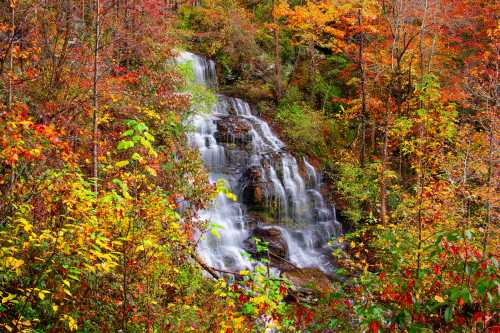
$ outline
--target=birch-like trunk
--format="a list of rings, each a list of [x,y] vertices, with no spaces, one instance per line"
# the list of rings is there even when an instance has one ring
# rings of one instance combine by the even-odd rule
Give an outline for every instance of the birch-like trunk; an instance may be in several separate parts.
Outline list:
[[[93,85],[92,104],[93,108],[92,127],[93,127],[92,134],[92,171],[94,182],[94,191],[97,196],[98,190],[98,90],[97,86],[99,65],[98,67],[99,55],[100,22],[100,0],[95,0],[95,39],[94,52],[93,75]]]

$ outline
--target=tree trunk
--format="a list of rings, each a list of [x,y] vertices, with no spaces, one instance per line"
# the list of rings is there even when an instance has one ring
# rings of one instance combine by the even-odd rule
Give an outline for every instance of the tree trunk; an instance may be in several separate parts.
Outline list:
[[[418,177],[419,199],[417,218],[418,235],[417,252],[417,266],[416,277],[418,280],[420,273],[419,275],[421,269],[423,237],[422,233],[423,229],[423,220],[422,216],[423,210],[423,197],[425,176],[424,169],[424,164],[422,157],[418,157]],[[428,1],[425,0],[424,7],[424,14],[422,20],[420,32],[419,47],[420,69],[420,84],[422,85],[424,81],[425,70],[424,61],[424,50],[423,39],[428,7]],[[422,142],[425,142],[424,134],[424,128],[422,124],[419,124],[418,133],[419,137]],[[424,101],[419,98],[419,108],[424,109]],[[422,146],[424,150],[426,146]]]
[[[364,33],[360,33],[359,50],[359,54],[360,80],[361,104],[361,137],[359,157],[361,167],[364,167],[366,154],[366,86],[365,88],[366,77],[364,59]],[[358,24],[360,28],[362,25],[362,13],[361,8],[358,13]]]
[[[483,259],[485,259],[487,255],[488,236],[491,225],[493,221],[492,216],[492,195],[494,195],[493,185],[494,171],[495,166],[494,164],[495,141],[494,136],[496,132],[494,131],[495,121],[497,109],[495,104],[494,110],[490,110],[489,104],[486,107],[488,113],[490,117],[489,126],[487,130],[488,140],[488,161],[487,184],[487,191],[486,214],[486,224],[484,228],[483,243],[482,245]]]
[[[207,272],[214,278],[217,279],[219,279],[219,277],[215,270],[211,267],[206,264],[203,259],[196,254],[197,253],[193,251],[191,254],[191,257]]]
[[[388,133],[389,119],[390,105],[388,100],[387,102],[386,111],[384,123],[383,138],[382,158],[380,186],[380,206],[381,223],[385,225],[387,217],[386,196],[386,190],[385,175],[388,153]]]
[[[280,100],[282,96],[281,77],[281,56],[280,39],[280,35],[279,26],[274,12],[275,10],[275,0],[272,0],[272,16],[274,28],[274,55],[275,65],[274,63],[275,71],[275,87],[276,101]]]
[[[94,52],[93,75],[93,90],[92,103],[93,107],[92,128],[93,126],[92,135],[92,171],[94,182],[94,191],[97,196],[98,190],[98,128],[97,124],[98,118],[98,93],[97,88],[98,72],[99,68],[98,64],[99,56],[99,49],[100,27],[100,0],[95,0],[95,39]]]
[[[464,198],[463,208],[462,215],[463,213],[462,233],[462,237],[464,240],[465,254],[464,263],[464,267],[462,273],[462,285],[464,285],[467,277],[467,286],[469,281],[468,276],[468,264],[469,258],[468,241],[466,233],[469,227],[470,221],[469,193],[467,192],[468,176],[469,158],[471,142],[471,132],[469,128],[467,139],[467,144],[465,152],[464,160],[463,164],[462,191]]]
[[[422,216],[423,210],[424,188],[425,175],[424,172],[424,166],[421,156],[418,159],[418,181],[417,186],[419,189],[418,203],[417,224],[418,232],[417,255],[417,260],[416,258],[417,263],[416,278],[418,279],[420,274],[421,264],[421,257],[423,241],[422,233],[423,229],[423,220]]]
[[[11,29],[12,29],[10,38],[9,59],[9,81],[8,104],[8,110],[11,111],[13,98],[13,82],[12,78],[13,74],[13,52],[15,33],[15,3],[11,1]]]

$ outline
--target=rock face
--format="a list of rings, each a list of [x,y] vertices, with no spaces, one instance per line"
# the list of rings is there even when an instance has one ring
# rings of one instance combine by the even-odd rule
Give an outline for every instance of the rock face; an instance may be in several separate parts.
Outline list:
[[[252,140],[251,129],[251,125],[242,118],[234,115],[227,115],[220,118],[217,122],[217,131],[215,135],[217,142],[222,143],[233,143],[239,145],[245,145],[249,144]]]

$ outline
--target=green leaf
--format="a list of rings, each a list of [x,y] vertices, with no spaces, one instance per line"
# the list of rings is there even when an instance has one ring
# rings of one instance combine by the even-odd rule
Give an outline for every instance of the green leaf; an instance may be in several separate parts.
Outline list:
[[[469,289],[465,289],[463,293],[463,297],[465,302],[472,305],[473,301],[472,295]]]
[[[131,136],[134,134],[134,130],[132,129],[130,129],[126,131],[121,134],[122,137]]]
[[[140,133],[145,132],[143,131],[148,130],[148,128],[144,123],[137,123],[134,127],[135,130]]]
[[[426,110],[421,108],[422,109],[418,109],[416,112],[418,116],[422,117],[427,114]]]
[[[329,323],[328,324],[328,328],[332,329],[337,328],[339,321],[338,319],[331,319]]]
[[[256,310],[254,305],[250,303],[245,303],[242,308],[242,313],[246,315],[252,315],[256,313]]]
[[[130,198],[130,196],[128,192],[128,188],[127,184],[122,181],[123,180],[117,179],[116,178],[112,180],[112,183],[118,185],[122,191],[123,197],[128,198]]]
[[[137,122],[138,121],[131,119],[127,119],[129,120],[125,120],[125,124],[129,127],[132,127],[136,126]]]
[[[446,322],[448,322],[452,319],[453,315],[453,307],[451,306],[449,307],[447,307],[444,314],[444,318]]]
[[[127,140],[123,140],[118,143],[117,148],[119,150],[125,150],[134,147],[134,142],[132,141]]]
[[[218,234],[217,230],[213,229],[210,229],[209,231],[212,235],[218,239],[222,238],[221,237],[219,233]]]

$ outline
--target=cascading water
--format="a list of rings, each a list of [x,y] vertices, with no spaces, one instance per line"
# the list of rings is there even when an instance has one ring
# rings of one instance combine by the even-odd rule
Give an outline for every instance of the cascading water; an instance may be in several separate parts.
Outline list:
[[[190,120],[193,130],[188,136],[190,145],[199,150],[212,182],[222,179],[226,181],[231,191],[237,195],[239,201],[233,201],[220,193],[210,208],[200,212],[200,218],[208,221],[219,228],[217,237],[209,233],[202,238],[198,248],[199,254],[210,266],[223,270],[235,271],[243,269],[251,269],[256,264],[243,254],[248,248],[248,241],[257,229],[271,231],[274,236],[279,238],[278,243],[286,247],[282,252],[283,260],[299,267],[316,267],[329,274],[333,269],[330,259],[329,240],[340,232],[340,224],[336,221],[334,207],[328,207],[320,191],[321,180],[313,166],[304,159],[303,168],[307,177],[302,177],[297,160],[284,149],[285,145],[272,131],[265,121],[252,114],[250,105],[241,99],[218,95],[217,102],[210,114],[200,113],[193,116]],[[203,57],[187,52],[180,52],[176,62],[191,62],[198,83],[213,89],[217,87],[215,63]]]

